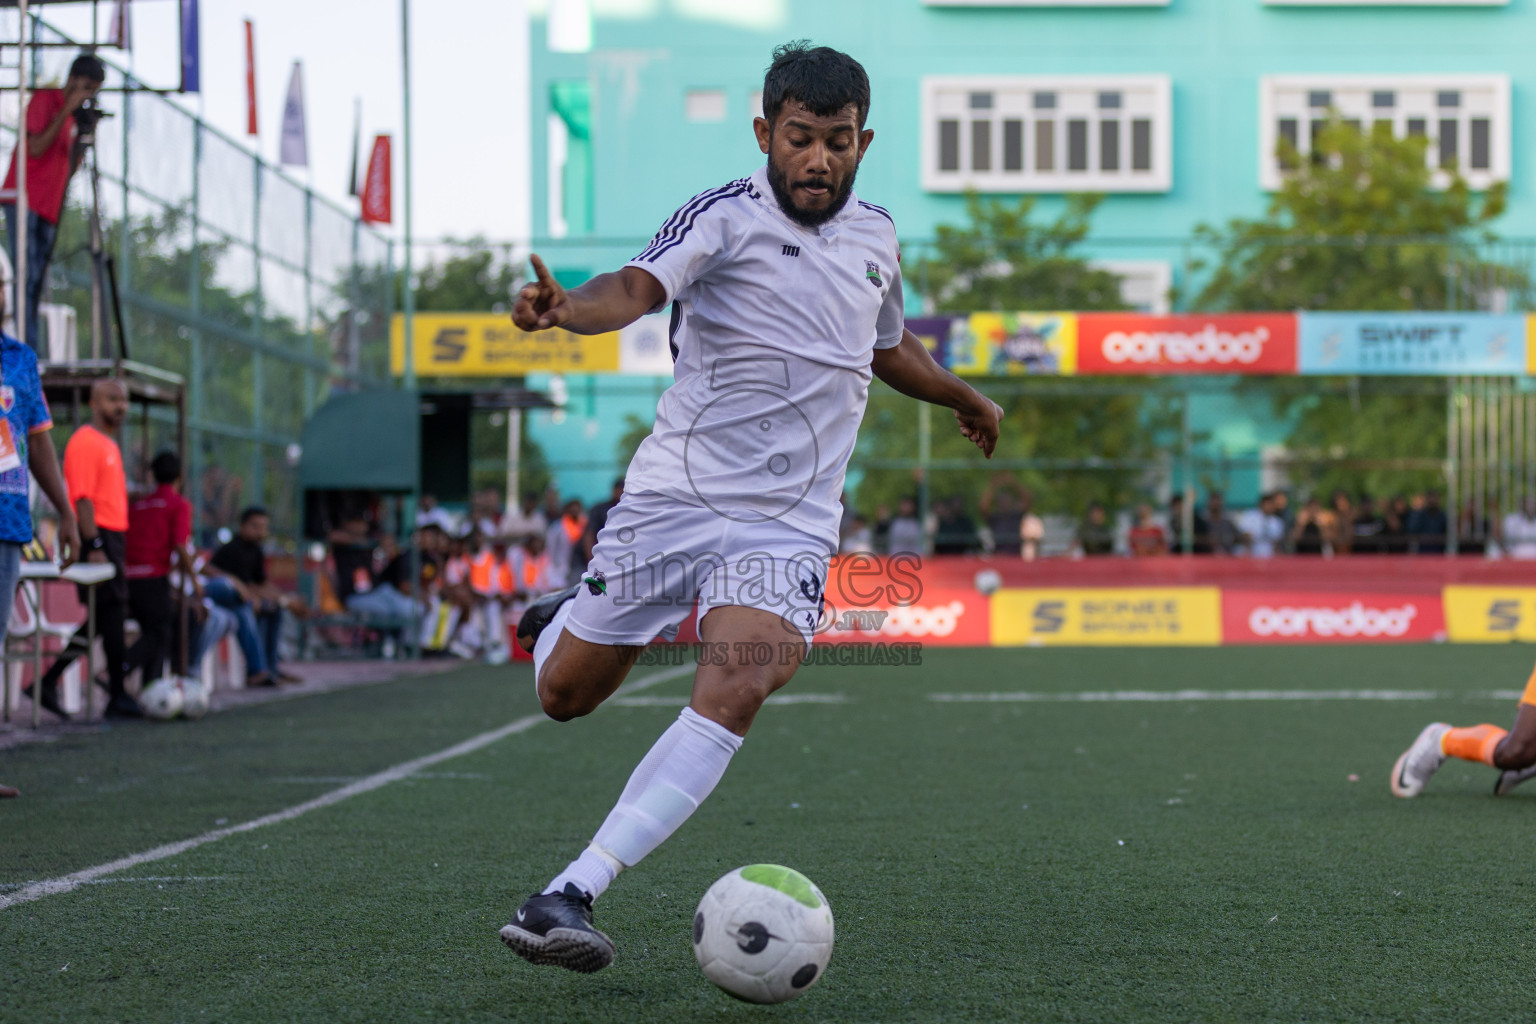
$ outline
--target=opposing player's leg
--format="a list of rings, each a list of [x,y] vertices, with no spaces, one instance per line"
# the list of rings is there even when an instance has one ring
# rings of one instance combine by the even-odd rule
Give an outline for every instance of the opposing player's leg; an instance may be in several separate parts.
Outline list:
[[[1495,795],[1504,795],[1536,773],[1536,672],[1532,673],[1522,696],[1513,728],[1508,730],[1489,724],[1457,728],[1444,723],[1434,723],[1424,729],[1415,742],[1398,760],[1393,770],[1391,785],[1394,795],[1410,798],[1419,794],[1428,780],[1447,758],[1457,758],[1503,769],[1495,785]]]
[[[635,865],[676,831],[715,788],[766,698],[789,681],[803,658],[805,645],[799,633],[786,633],[786,622],[778,613],[738,606],[719,606],[708,611],[699,625],[706,651],[719,654],[705,659],[696,672],[692,700],[636,768],[616,804],[585,851],[540,893],[527,901],[500,934],[507,945],[530,962],[588,972],[606,966],[615,955],[612,941],[592,925],[592,903],[623,869]],[[587,651],[562,639],[551,656],[585,659]],[[788,635],[801,642],[785,644]]]

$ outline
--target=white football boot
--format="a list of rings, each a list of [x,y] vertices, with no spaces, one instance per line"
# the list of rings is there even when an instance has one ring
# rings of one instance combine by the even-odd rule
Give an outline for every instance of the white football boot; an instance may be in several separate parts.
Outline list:
[[[1446,759],[1441,744],[1444,736],[1451,728],[1450,724],[1436,722],[1425,727],[1413,744],[1399,758],[1393,768],[1390,785],[1394,795],[1403,798],[1410,798],[1419,795],[1430,778]]]

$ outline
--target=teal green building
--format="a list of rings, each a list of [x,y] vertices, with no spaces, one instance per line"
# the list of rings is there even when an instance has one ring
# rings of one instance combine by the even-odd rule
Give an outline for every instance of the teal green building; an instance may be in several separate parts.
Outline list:
[[[860,170],[857,192],[891,211],[905,246],[922,246],[939,224],[961,222],[965,189],[1001,196],[1038,195],[1040,216],[1053,216],[1067,192],[1103,193],[1086,251],[1123,276],[1126,300],[1147,311],[1168,311],[1189,275],[1190,239],[1195,226],[1260,215],[1283,173],[1273,154],[1282,137],[1303,150],[1330,109],[1351,121],[1429,137],[1428,158],[1435,167],[1455,164],[1475,187],[1509,181],[1509,208],[1497,228],[1507,238],[1536,237],[1536,194],[1520,173],[1536,133],[1535,0],[712,0],[547,0],[534,4],[531,65],[534,247],[572,281],[621,264],[688,196],[749,172],[763,160],[752,133],[765,68],[775,44],[802,37],[847,51],[863,63],[871,78],[873,144]],[[1230,425],[1232,450],[1263,448],[1265,425],[1230,423],[1231,402],[1218,394],[1200,415],[1217,435]],[[564,433],[534,425],[534,431],[559,463]],[[610,431],[606,423],[580,447],[589,457]],[[922,310],[922,296],[909,287],[909,313]]]

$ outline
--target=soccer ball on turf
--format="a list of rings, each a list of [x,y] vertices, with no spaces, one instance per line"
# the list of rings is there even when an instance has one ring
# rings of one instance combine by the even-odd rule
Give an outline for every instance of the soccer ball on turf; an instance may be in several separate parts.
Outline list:
[[[977,572],[974,579],[975,589],[983,595],[990,595],[996,592],[1002,585],[1003,580],[999,572],[994,569],[984,569]]]
[[[757,863],[733,871],[716,881],[702,898],[693,921],[693,947],[704,975],[724,991],[745,1001],[757,1003],[779,1003],[798,997],[820,978],[832,954],[834,932],[833,917],[825,897],[809,879],[791,868]]]
[[[210,704],[210,696],[208,690],[201,681],[190,677],[181,678],[181,687],[183,698],[181,713],[182,718],[195,720],[200,718],[208,712]]]
[[[181,679],[174,676],[167,676],[153,682],[142,691],[139,697],[139,702],[146,716],[161,720],[173,719],[183,710],[184,698]]]

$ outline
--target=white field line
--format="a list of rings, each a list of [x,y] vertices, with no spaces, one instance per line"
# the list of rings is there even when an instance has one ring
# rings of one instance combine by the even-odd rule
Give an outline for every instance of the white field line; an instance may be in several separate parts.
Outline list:
[[[1187,689],[1174,691],[1124,690],[1117,691],[1037,692],[932,693],[928,700],[944,703],[1043,703],[1056,702],[1105,703],[1127,702],[1132,703],[1326,701],[1383,701],[1388,702],[1473,699],[1511,701],[1520,699],[1521,692],[1513,690],[1483,691],[1456,691],[1369,689],[1314,690],[1208,690]]]
[[[396,765],[305,802],[262,817],[133,854],[60,877],[31,883],[14,892],[0,893],[0,910],[47,896],[65,893],[109,875],[145,864],[176,856],[212,842],[290,820],[407,778],[441,762],[465,755],[527,730],[548,719],[542,713],[524,717],[440,751]],[[646,676],[620,687],[619,694],[634,693],[693,672],[696,666],[687,665]]]

